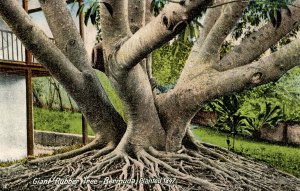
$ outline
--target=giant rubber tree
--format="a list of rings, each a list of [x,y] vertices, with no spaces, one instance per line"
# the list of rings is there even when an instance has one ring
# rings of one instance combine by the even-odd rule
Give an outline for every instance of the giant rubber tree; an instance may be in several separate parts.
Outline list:
[[[272,54],[260,57],[267,50],[297,26],[300,19],[300,0],[296,0],[288,7],[290,11],[282,11],[281,25],[274,27],[271,22],[267,22],[238,44],[220,59],[220,48],[248,5],[247,1],[207,0],[170,0],[156,17],[152,17],[150,10],[151,0],[100,0],[100,20],[102,41],[98,51],[106,74],[124,105],[126,122],[115,110],[98,79],[95,71],[91,65],[91,59],[86,50],[64,0],[39,0],[54,38],[55,44],[32,21],[16,0],[1,0],[0,5],[1,16],[36,59],[48,69],[53,77],[63,86],[76,102],[92,128],[96,137],[93,142],[77,150],[55,156],[38,159],[1,170],[0,188],[11,190],[164,190],[294,190],[300,189],[300,180],[264,165],[234,154],[228,151],[197,140],[189,128],[191,119],[208,100],[276,80],[289,70],[300,64],[300,39],[295,40]],[[176,36],[192,19],[205,12],[199,38],[195,42],[175,87],[169,92],[157,95],[153,92],[150,84],[151,72],[149,54]],[[57,178],[80,180],[75,184],[56,184],[52,182],[45,183],[45,180],[53,180]],[[111,182],[99,183],[88,182],[85,180],[105,180],[110,179]],[[144,179],[153,183],[136,182]],[[136,183],[123,183],[131,179]]]

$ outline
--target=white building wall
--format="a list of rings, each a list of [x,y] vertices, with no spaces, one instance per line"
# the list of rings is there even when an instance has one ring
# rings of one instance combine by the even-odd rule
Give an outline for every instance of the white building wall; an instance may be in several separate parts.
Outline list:
[[[26,157],[27,153],[27,149],[26,112],[26,81],[24,76],[12,75],[0,73],[0,161],[17,160]]]

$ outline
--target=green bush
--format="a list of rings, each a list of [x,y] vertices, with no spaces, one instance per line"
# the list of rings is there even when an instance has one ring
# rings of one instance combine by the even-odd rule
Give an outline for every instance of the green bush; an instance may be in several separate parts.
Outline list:
[[[250,133],[254,136],[254,137],[259,136],[259,130],[263,127],[265,127],[274,128],[277,123],[278,125],[278,122],[283,120],[282,110],[280,106],[270,103],[266,102],[264,107],[260,104],[255,102],[255,106],[259,112],[257,115],[253,115],[253,113],[248,114],[246,118],[247,124],[244,130]]]

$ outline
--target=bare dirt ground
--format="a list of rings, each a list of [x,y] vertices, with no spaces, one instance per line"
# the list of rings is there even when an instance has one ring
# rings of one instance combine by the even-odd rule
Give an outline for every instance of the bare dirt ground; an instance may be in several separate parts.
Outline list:
[[[34,155],[36,156],[47,155],[51,155],[55,152],[53,151],[59,150],[65,147],[63,146],[54,147],[52,146],[45,146],[37,144],[35,144],[34,149]]]

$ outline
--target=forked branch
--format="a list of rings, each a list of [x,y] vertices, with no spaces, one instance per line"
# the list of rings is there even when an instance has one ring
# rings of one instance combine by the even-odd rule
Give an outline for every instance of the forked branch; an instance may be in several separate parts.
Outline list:
[[[234,68],[240,66],[245,65],[250,63],[256,59],[268,49],[273,45],[274,45],[283,37],[299,25],[300,21],[300,9],[296,7],[290,5],[289,8],[291,12],[291,16],[286,12],[282,12],[282,20],[281,25],[277,28],[273,27],[272,23],[270,22],[261,27],[258,31],[253,33],[248,37],[241,42],[241,44],[236,46],[233,50],[223,57],[221,61],[216,63],[214,67],[216,69],[219,71],[222,71]],[[296,0],[292,5],[300,6],[300,0]]]
[[[231,31],[234,26],[238,20],[242,15],[243,11],[246,7],[248,3],[244,3],[242,0],[237,2],[226,5],[225,4],[222,8],[221,14],[218,19],[214,24],[200,46],[198,41],[194,46],[193,50],[190,54],[182,73],[178,81],[178,85],[182,85],[191,79],[205,71],[206,69],[210,69],[214,63],[219,61],[220,55],[220,49],[224,41]],[[202,37],[200,36],[199,40],[202,41]],[[200,47],[200,50],[194,50]],[[207,12],[210,13],[211,11]]]
[[[190,100],[190,102],[184,104],[188,106],[186,107],[196,105],[191,101],[203,102],[207,101],[219,96],[238,91],[270,82],[279,79],[282,75],[295,66],[299,65],[300,61],[300,39],[295,40],[278,51],[270,55],[250,64],[221,72],[216,72],[205,74],[199,76],[193,80],[181,90],[186,91],[190,94],[183,94],[186,96],[190,96],[194,99],[183,99],[186,100]],[[183,101],[181,96],[180,101]]]
[[[188,22],[208,7],[212,2],[211,0],[195,0],[191,1],[185,1],[185,4],[171,3],[167,4],[160,14],[144,27],[138,31],[129,39],[124,43],[116,53],[116,60],[122,68],[130,69],[136,65],[141,60],[154,50],[159,47],[164,43],[171,39],[186,26],[187,21]],[[129,48],[131,51],[128,52]]]

